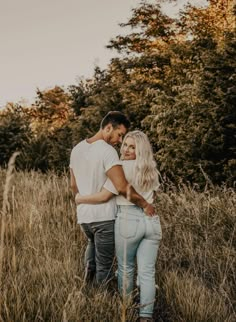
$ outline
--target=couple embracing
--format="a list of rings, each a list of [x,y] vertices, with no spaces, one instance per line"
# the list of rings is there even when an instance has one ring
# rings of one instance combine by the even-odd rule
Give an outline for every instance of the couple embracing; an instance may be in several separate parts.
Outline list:
[[[140,321],[152,321],[153,310],[155,298],[155,267],[158,249],[161,238],[161,230],[160,221],[153,205],[154,195],[159,185],[159,177],[151,146],[146,135],[140,131],[127,132],[130,124],[125,115],[117,111],[111,111],[102,119],[99,131],[93,137],[83,140],[72,149],[70,161],[71,187],[76,195],[75,199],[77,204],[77,220],[88,239],[88,243],[85,255],[85,280],[95,278],[98,284],[107,283],[113,276],[112,264],[116,253],[118,268],[118,288],[121,295],[128,297],[133,293],[135,264],[137,259],[137,279],[140,289]],[[114,146],[121,143],[121,158],[119,158]]]

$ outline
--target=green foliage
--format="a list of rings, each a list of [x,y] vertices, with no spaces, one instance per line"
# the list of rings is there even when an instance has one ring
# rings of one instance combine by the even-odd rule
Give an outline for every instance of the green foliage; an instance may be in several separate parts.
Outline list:
[[[29,145],[25,148],[23,152],[20,156],[17,161],[18,168],[22,169],[31,170],[31,169],[43,172],[43,173],[49,170],[49,162],[50,142],[49,137],[42,133],[37,136],[33,137]]]
[[[210,0],[208,7],[200,9],[189,4],[176,20],[161,12],[161,0],[154,3],[143,1],[132,12],[131,18],[120,26],[132,30],[126,35],[119,35],[110,41],[107,47],[118,51],[121,55],[112,59],[106,71],[96,67],[92,79],[80,80],[79,84],[70,86],[68,92],[57,86],[50,90],[37,92],[38,97],[34,105],[29,108],[27,115],[31,118],[30,127],[34,134],[21,158],[22,167],[44,170],[53,169],[59,172],[68,167],[70,150],[77,142],[92,135],[99,129],[100,121],[109,110],[118,110],[124,112],[130,119],[132,129],[142,129],[147,133],[152,144],[161,173],[174,181],[197,183],[204,186],[207,180],[219,184],[223,182],[234,186],[236,176],[235,127],[236,66],[235,61],[235,12],[232,0],[226,2],[222,0]],[[5,133],[2,129],[1,142],[5,149],[3,153],[6,161],[10,153],[7,149],[13,144],[23,146],[25,141],[21,127],[17,128],[13,121],[12,125],[20,137],[17,143],[3,144]],[[10,139],[15,135],[12,129]],[[21,119],[16,118],[16,124]]]
[[[73,101],[72,106],[77,115],[79,115],[79,123],[77,128],[80,134],[80,137],[83,138],[90,136],[96,132],[99,128],[101,120],[110,110],[115,110],[124,111],[125,106],[121,92],[121,89],[119,89],[121,82],[121,76],[118,80],[113,74],[106,71],[102,71],[97,67],[95,70],[93,79],[82,82],[77,86],[70,87],[70,91],[71,95]]]
[[[31,139],[30,143],[25,150],[19,162],[20,169],[31,169],[38,170],[45,172],[49,170],[53,170],[57,172],[62,172],[66,168],[68,168],[69,160],[69,152],[72,148],[72,130],[71,125],[72,119],[74,122],[76,118],[70,106],[70,96],[60,87],[57,86],[51,89],[37,92],[37,99],[34,105],[28,109],[28,114],[31,120],[31,127],[34,135]]]
[[[49,143],[48,164],[49,169],[52,169],[60,173],[68,169],[69,165],[69,160],[71,151],[73,147],[72,142],[72,136],[73,132],[70,126],[66,125],[61,128],[57,129],[49,138],[50,139]]]
[[[235,84],[236,78],[236,63],[235,59],[236,55],[236,40],[234,36],[229,33],[226,37],[224,45],[224,50],[219,52],[214,52],[210,57],[206,58],[206,61],[202,75],[200,84],[200,94],[204,103],[209,106],[210,113],[211,125],[205,137],[204,147],[206,159],[213,163],[208,166],[209,170],[207,171],[215,180],[218,183],[222,181],[227,181],[232,184],[236,177],[236,120],[236,112],[235,108],[236,96],[236,88]]]
[[[152,111],[153,115],[147,117],[143,124],[151,126],[149,133],[153,142],[157,142],[158,146],[157,159],[160,165],[161,171],[165,172],[172,180],[189,181],[204,184],[207,175],[212,182],[219,184],[224,181],[233,184],[236,176],[235,167],[236,151],[235,104],[236,92],[234,83],[235,79],[236,64],[232,57],[235,57],[235,38],[229,37],[225,42],[225,47],[224,51],[219,51],[216,47],[206,52],[206,49],[196,55],[201,58],[201,65],[194,71],[189,69],[186,74],[186,82],[178,86],[175,96],[168,96],[165,91],[158,93],[153,101]],[[191,75],[189,83],[189,74]]]
[[[30,126],[29,120],[24,112],[24,110],[21,106],[16,104],[17,105],[8,105],[7,108],[0,113],[0,166],[6,166],[12,154],[17,151],[22,152],[28,145],[30,141],[32,134]]]

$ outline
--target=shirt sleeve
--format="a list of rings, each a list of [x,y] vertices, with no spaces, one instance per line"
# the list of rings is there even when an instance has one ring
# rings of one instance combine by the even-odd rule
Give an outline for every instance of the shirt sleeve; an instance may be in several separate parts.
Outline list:
[[[159,190],[160,186],[160,184],[159,184],[155,187],[154,187],[153,191],[157,192]]]
[[[109,178],[108,178],[105,183],[103,187],[107,190],[116,195],[119,195],[118,191],[117,191],[112,182]]]
[[[105,172],[106,172],[114,166],[117,165],[122,165],[121,161],[119,159],[117,151],[113,148],[113,147],[109,146],[104,155],[104,168]]]
[[[133,180],[134,182],[135,177],[134,173],[135,167],[135,160],[124,160],[126,161],[122,161],[122,164],[125,176],[127,181],[132,184]]]

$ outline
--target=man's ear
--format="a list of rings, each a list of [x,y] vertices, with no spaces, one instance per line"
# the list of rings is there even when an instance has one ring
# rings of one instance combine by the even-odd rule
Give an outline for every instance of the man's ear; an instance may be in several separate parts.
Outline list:
[[[113,129],[112,123],[111,125],[110,123],[108,124],[107,125],[105,128],[106,133],[110,133]]]

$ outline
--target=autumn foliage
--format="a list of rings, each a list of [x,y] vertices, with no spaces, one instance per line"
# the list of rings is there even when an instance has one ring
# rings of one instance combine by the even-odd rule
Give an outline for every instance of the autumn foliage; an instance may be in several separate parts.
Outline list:
[[[177,183],[184,182],[196,183],[203,187],[206,183],[234,185],[236,174],[236,129],[235,125],[236,115],[235,109],[236,93],[236,69],[235,8],[233,0],[209,0],[208,6],[200,8],[190,5],[186,6],[177,18],[170,17],[161,10],[161,0],[155,3],[141,2],[132,12],[131,18],[126,22],[121,24],[121,27],[130,31],[125,35],[119,35],[110,41],[107,47],[117,51],[117,57],[113,59],[105,70],[95,67],[93,79],[83,79],[77,84],[73,84],[65,89],[56,86],[51,89],[37,92],[37,98],[33,106],[23,107],[13,103],[1,112],[0,133],[1,166],[4,166],[12,153],[17,150],[21,151],[21,155],[18,159],[18,167],[22,169],[34,169],[44,171],[51,169],[61,172],[68,167],[71,148],[80,140],[96,132],[102,117],[110,110],[120,110],[129,116],[133,128],[139,128],[147,133],[152,143],[158,165],[162,176]]]

